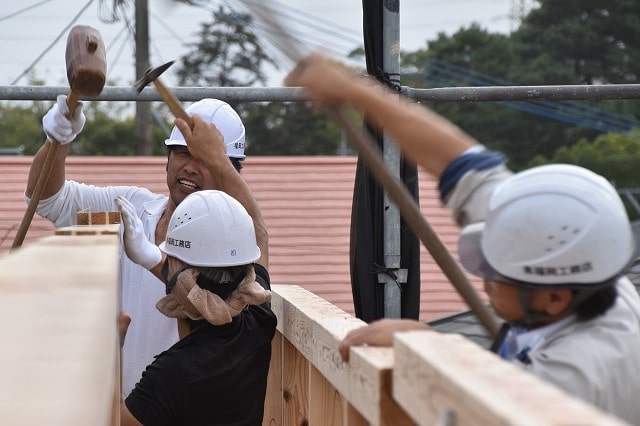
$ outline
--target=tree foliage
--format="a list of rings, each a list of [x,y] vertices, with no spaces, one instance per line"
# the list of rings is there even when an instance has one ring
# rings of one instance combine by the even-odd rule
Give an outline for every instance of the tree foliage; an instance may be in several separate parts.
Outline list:
[[[347,149],[342,144],[341,132],[339,128],[324,111],[315,111],[303,104],[290,102],[272,102],[250,108],[245,112],[243,120],[247,128],[252,130],[247,134],[247,155],[334,155],[342,149]]]
[[[543,164],[551,162],[574,164],[585,167],[605,176],[619,187],[627,187],[640,188],[640,149],[640,130],[627,135],[609,134],[603,134],[596,137],[594,141],[581,140],[574,145],[560,147],[550,159],[539,156],[533,160],[533,164]]]
[[[424,49],[403,55],[402,60],[403,72],[409,85],[421,83],[423,87],[498,85],[558,85],[635,82],[639,66],[640,28],[637,24],[640,14],[640,3],[630,0],[613,0],[606,3],[580,0],[541,0],[539,8],[535,9],[525,18],[521,27],[508,36],[490,33],[476,25],[461,29],[450,37],[441,34]],[[429,106],[454,122],[489,147],[504,152],[509,159],[511,167],[517,170],[530,166],[534,157],[551,159],[560,147],[573,145],[579,141],[594,139],[601,131],[575,125],[570,116],[571,103],[557,102],[549,113],[550,102],[428,102]],[[596,108],[635,117],[639,114],[637,102],[617,100],[613,101],[580,101],[587,108]],[[539,115],[526,112],[537,109]]]
[[[211,22],[202,24],[199,34],[200,40],[189,53],[181,58],[182,66],[176,71],[182,85],[231,87],[232,86],[252,86],[257,83],[266,83],[266,77],[262,68],[266,62],[276,67],[276,63],[266,54],[256,35],[250,28],[252,20],[250,15],[232,11],[221,6],[213,14]]]
[[[491,33],[476,24],[463,28],[450,36],[440,34],[421,49],[401,54],[402,84],[414,87],[525,85],[606,84],[636,83],[640,72],[640,3],[636,0],[538,0],[539,7],[531,11],[518,29],[508,35]],[[603,135],[602,131],[557,120],[530,112],[550,105],[544,102],[430,102],[424,104],[451,120],[490,148],[504,152],[515,170],[550,161],[562,161],[585,165],[604,174],[621,185],[636,186],[638,150],[631,148],[640,137],[637,132]],[[182,59],[177,71],[182,86],[247,87],[265,83],[265,67],[277,67],[254,32],[250,15],[234,12],[221,6],[199,30],[200,39]],[[297,102],[247,103],[235,105],[247,128],[247,154],[252,155],[328,155],[345,151],[341,132],[325,115]],[[89,155],[135,155],[135,128],[133,118],[116,119],[115,104],[92,102],[84,104],[88,123],[72,147],[73,152]],[[13,104],[0,105],[0,135],[3,147],[23,147],[26,155],[35,153],[44,139],[40,120],[52,102],[24,102],[17,106]],[[605,101],[579,101],[582,106],[635,118],[640,114],[640,104],[634,100],[609,100]],[[154,154],[164,155],[164,132],[160,126],[153,126]],[[572,103],[556,102],[557,114],[570,111]],[[171,120],[165,116],[159,118],[169,129]],[[362,54],[362,48],[357,46],[352,55]],[[617,149],[605,148],[615,140]]]
[[[45,106],[40,102],[29,102],[22,106],[10,106],[6,104],[0,107],[0,134],[1,146],[4,148],[15,148],[21,150],[26,155],[33,155],[42,144],[45,137],[43,132],[41,123],[42,117],[46,111]]]
[[[177,72],[182,85],[225,87],[230,86],[241,86],[246,87],[265,82],[264,66],[278,66],[266,53],[251,29],[252,20],[250,15],[230,11],[221,6],[212,16],[212,22],[203,24],[199,34],[201,39],[191,52],[182,58],[182,63]],[[325,114],[315,113],[304,105],[299,103],[270,102],[272,103],[249,103],[231,104],[241,116],[246,127],[247,155],[335,155],[341,143],[341,133]]]
[[[124,156],[135,155],[135,129],[136,125],[134,117],[118,120],[113,120],[113,113],[106,109],[104,104],[93,103],[87,108],[87,122],[83,131],[71,147],[71,153],[81,155]],[[167,136],[158,125],[152,127],[152,139],[154,143],[152,147],[152,155],[165,155],[166,151],[164,141]]]
[[[522,60],[546,56],[558,65],[554,68],[571,70],[574,80],[582,84],[611,83],[635,83],[640,69],[640,52],[638,51],[640,27],[640,2],[633,0],[611,0],[606,2],[589,0],[541,0],[539,8],[532,10],[513,37],[520,47]],[[570,82],[556,82],[551,84],[570,84]]]

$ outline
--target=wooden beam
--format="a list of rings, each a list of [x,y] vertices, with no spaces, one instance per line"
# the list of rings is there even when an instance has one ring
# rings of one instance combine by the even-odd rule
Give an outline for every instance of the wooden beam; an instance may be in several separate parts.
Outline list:
[[[55,423],[69,425],[105,425],[120,422],[114,418],[114,393],[118,386],[117,369],[119,348],[116,324],[117,285],[119,266],[119,240],[117,235],[94,235],[90,236],[51,236],[19,248],[0,260],[0,321],[3,325],[0,334],[3,346],[0,357],[0,415],[3,424],[38,425]]]
[[[505,361],[460,335],[439,333],[432,331],[414,331],[396,334],[394,342],[395,366],[393,373],[393,397],[419,425],[449,424],[506,425],[530,425],[534,426],[555,425],[623,425],[621,421],[580,400]]]
[[[283,417],[283,374],[282,370],[283,358],[283,338],[280,333],[276,333],[272,341],[272,350],[267,382],[267,392],[265,396],[264,412],[262,424],[266,426],[283,424],[282,415]]]
[[[334,388],[372,425],[394,425],[413,424],[402,411],[393,407],[395,403],[392,399],[390,377],[393,364],[393,353],[392,348],[361,347],[352,349],[350,363],[343,363],[337,347],[348,331],[365,325],[365,323],[319,297],[298,286],[292,285],[272,285],[273,294],[272,307],[278,318],[278,330],[285,338],[333,387],[321,386],[329,392],[334,392]],[[284,374],[293,374],[299,363],[289,364],[285,361],[283,368]],[[388,424],[386,414],[389,410],[396,414]],[[333,395],[324,395],[325,400],[332,399]],[[285,381],[285,393],[287,393],[287,381]]]

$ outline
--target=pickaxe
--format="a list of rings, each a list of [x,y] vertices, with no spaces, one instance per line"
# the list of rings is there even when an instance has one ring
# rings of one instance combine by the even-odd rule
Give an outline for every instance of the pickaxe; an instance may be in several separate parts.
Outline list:
[[[154,68],[149,68],[134,85],[135,88],[139,94],[149,83],[153,82],[158,92],[167,106],[175,117],[184,119],[188,123],[191,128],[193,128],[193,123],[192,119],[186,111],[179,100],[172,91],[167,88],[159,79],[160,75],[173,64],[174,60]]]
[[[80,96],[94,97],[100,94],[104,87],[106,75],[106,57],[104,44],[100,33],[93,27],[79,25],[73,27],[68,35],[65,59],[66,57],[67,75],[70,86],[70,91],[67,97],[67,103],[69,110],[69,118],[73,116]],[[36,182],[31,199],[12,245],[12,249],[21,246],[37,207],[52,170],[54,161],[58,154],[61,143],[53,140],[45,158],[41,172]]]

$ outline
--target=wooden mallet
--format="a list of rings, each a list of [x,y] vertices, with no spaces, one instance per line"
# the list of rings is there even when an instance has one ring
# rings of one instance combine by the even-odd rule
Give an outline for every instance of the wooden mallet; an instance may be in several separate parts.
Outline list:
[[[106,56],[104,44],[100,33],[94,28],[87,26],[79,25],[73,27],[68,36],[66,50],[66,59],[67,75],[70,86],[70,91],[67,97],[67,103],[69,110],[68,118],[72,118],[80,96],[94,97],[100,94],[105,85],[106,73]],[[21,246],[23,242],[50,175],[61,144],[57,141],[52,140],[40,173],[36,182],[31,199],[12,245],[12,249]]]

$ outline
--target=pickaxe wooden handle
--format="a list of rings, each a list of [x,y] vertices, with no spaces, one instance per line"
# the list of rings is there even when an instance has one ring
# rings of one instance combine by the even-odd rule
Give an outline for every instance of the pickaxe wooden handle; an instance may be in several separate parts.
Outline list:
[[[68,119],[73,117],[80,96],[97,96],[104,87],[106,75],[106,55],[104,45],[100,34],[96,29],[86,26],[75,26],[70,31],[67,42],[66,55],[67,74],[71,89],[67,97],[67,105],[69,109]],[[20,247],[22,244],[48,181],[61,145],[59,141],[50,141],[50,145],[32,194],[31,199],[18,230],[12,245],[12,249]]]
[[[481,300],[460,266],[441,241],[421,213],[418,206],[409,193],[405,186],[400,184],[391,174],[384,164],[379,152],[374,151],[372,142],[350,122],[342,109],[332,108],[330,112],[336,122],[341,125],[349,140],[364,158],[371,173],[387,191],[390,197],[397,205],[402,216],[419,238],[442,270],[482,324],[492,336],[496,335],[499,328],[498,323]],[[271,39],[276,39],[275,46],[294,63],[299,62],[303,57],[304,50],[297,40],[291,36],[273,13],[277,9],[266,0],[241,0],[252,14],[257,17],[268,30]]]
[[[461,267],[451,254],[422,214],[417,204],[405,186],[400,183],[390,172],[385,165],[380,153],[375,150],[371,140],[354,126],[347,118],[345,111],[339,108],[330,108],[331,117],[344,129],[348,139],[364,159],[368,169],[375,178],[386,190],[389,196],[397,205],[401,215],[418,237],[441,269],[476,316],[492,337],[496,336],[500,326],[491,314],[467,278]]]
[[[193,121],[191,117],[185,110],[182,104],[172,91],[165,86],[159,79],[153,80],[153,82],[156,89],[171,112],[176,118],[182,118],[188,123],[190,128],[193,128]]]

